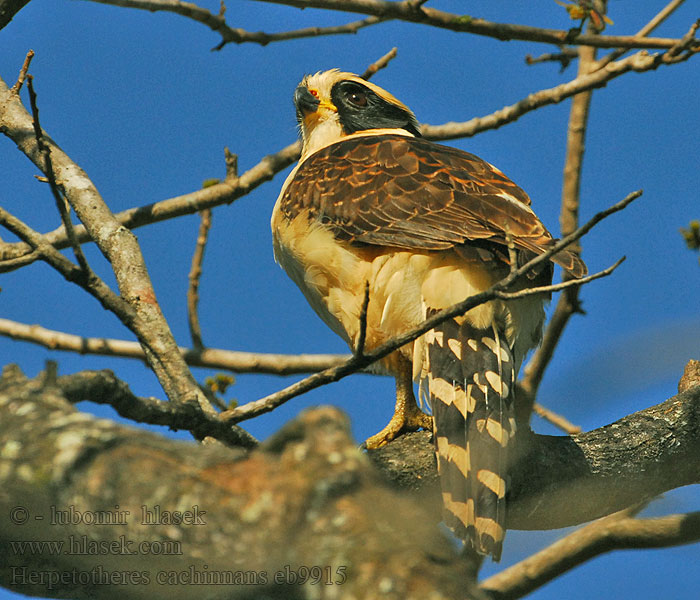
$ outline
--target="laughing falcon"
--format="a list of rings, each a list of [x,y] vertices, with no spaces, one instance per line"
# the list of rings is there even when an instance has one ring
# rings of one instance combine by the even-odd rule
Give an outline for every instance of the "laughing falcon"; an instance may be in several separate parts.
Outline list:
[[[521,264],[548,249],[555,241],[530,207],[530,198],[498,169],[474,155],[422,139],[418,122],[410,109],[385,90],[353,74],[332,70],[304,77],[293,96],[303,144],[301,158],[284,183],[271,217],[275,258],[295,282],[319,316],[354,349],[363,326],[361,312],[368,289],[364,345],[368,350],[421,323],[426,317],[487,289],[508,274],[512,256]],[[477,552],[499,558],[504,537],[508,445],[515,432],[514,383],[523,357],[540,341],[546,298],[541,294],[508,301],[493,300],[439,326],[380,361],[379,369],[396,377],[396,412],[387,426],[366,442],[369,448],[381,446],[406,430],[432,426],[447,524]],[[585,273],[585,266],[575,254],[562,250],[551,259],[577,278]],[[551,283],[552,263],[545,262],[524,277],[520,288]],[[433,417],[427,416],[417,407],[412,386],[415,379],[426,389]]]

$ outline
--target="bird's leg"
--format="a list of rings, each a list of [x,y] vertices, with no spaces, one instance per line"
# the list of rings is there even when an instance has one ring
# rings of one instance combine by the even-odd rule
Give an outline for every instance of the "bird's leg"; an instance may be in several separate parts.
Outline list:
[[[396,401],[394,413],[389,423],[379,432],[366,440],[365,445],[366,449],[373,449],[381,447],[397,437],[401,432],[417,430],[421,428],[432,430],[432,417],[423,413],[417,405],[413,391],[412,368],[408,361],[402,361],[396,376]]]

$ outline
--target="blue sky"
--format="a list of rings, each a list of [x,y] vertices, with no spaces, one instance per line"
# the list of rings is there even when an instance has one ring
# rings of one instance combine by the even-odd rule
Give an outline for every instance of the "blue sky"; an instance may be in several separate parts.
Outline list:
[[[209,51],[220,39],[205,27],[176,15],[129,10],[87,2],[32,0],[0,34],[0,76],[11,85],[29,48],[37,52],[32,65],[43,127],[90,176],[114,212],[194,191],[208,178],[224,176],[224,146],[238,155],[241,173],[297,137],[291,94],[303,74],[333,67],[359,72],[396,45],[399,56],[373,79],[411,107],[421,122],[437,124],[485,115],[542,88],[551,87],[574,77],[575,66],[561,75],[554,64],[525,66],[523,56],[551,51],[552,47],[526,42],[504,42],[391,21],[352,35],[290,41],[268,45],[229,45],[219,52]],[[686,249],[678,230],[700,216],[700,122],[697,117],[700,64],[697,60],[649,73],[624,75],[594,94],[584,163],[581,212],[583,220],[641,187],[646,193],[625,211],[605,221],[583,240],[584,256],[591,270],[603,269],[625,254],[628,259],[612,277],[587,285],[581,294],[586,315],[574,317],[543,382],[539,400],[589,430],[673,396],[685,362],[700,357],[700,267],[697,256]],[[205,344],[214,347],[262,352],[347,352],[345,347],[312,312],[299,292],[273,261],[268,218],[284,176],[283,172],[245,198],[216,210],[201,283],[201,318]],[[557,231],[569,101],[528,114],[508,127],[449,143],[474,153],[496,165],[530,194],[535,210],[553,232]],[[538,600],[602,597],[686,597],[699,582],[700,545],[663,551],[621,552],[595,560],[531,595]],[[41,263],[0,277],[0,317],[82,335],[133,339],[121,324],[87,296]],[[187,273],[198,226],[196,215],[136,230],[162,307],[180,344],[189,344],[186,316]],[[393,407],[393,381],[359,374],[295,400],[245,426],[262,439],[305,407],[329,402],[349,412],[358,441],[374,433],[388,421]],[[60,221],[45,185],[35,181],[36,170],[7,138],[0,141],[0,204],[40,231],[55,229]],[[140,395],[165,396],[152,373],[135,361],[66,354],[0,338],[0,363],[17,362],[32,376],[50,359],[58,360],[61,373],[110,367]],[[250,30],[274,31],[352,21],[353,15],[296,9],[243,0],[228,1],[228,23]],[[469,13],[490,20],[556,28],[571,27],[564,10],[551,0],[468,2]],[[633,4],[611,0],[609,34],[630,34],[642,27],[666,2],[641,0]],[[563,535],[559,532],[509,532],[501,566],[507,566]],[[241,402],[254,400],[291,383],[294,379],[240,374],[230,394]],[[671,492],[650,507],[651,515],[697,510],[700,493],[695,486]],[[654,34],[663,37],[681,37],[698,15],[689,1]],[[91,244],[86,251],[93,267],[111,283],[108,265]],[[465,2],[432,0],[430,6],[456,12],[464,11]],[[83,404],[82,409],[116,418],[110,410]],[[554,434],[554,429],[535,419],[535,430]],[[216,13],[217,1],[199,3]],[[485,575],[501,567],[487,566]],[[0,590],[0,598],[16,597]],[[195,371],[200,380],[210,373]]]

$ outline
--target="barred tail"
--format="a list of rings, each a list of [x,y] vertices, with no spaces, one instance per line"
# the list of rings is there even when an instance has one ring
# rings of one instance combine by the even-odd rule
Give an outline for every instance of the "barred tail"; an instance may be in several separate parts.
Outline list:
[[[505,501],[507,474],[507,447],[515,431],[513,400],[515,373],[513,355],[506,341],[496,328],[478,329],[454,319],[445,322],[426,335],[428,387],[434,419],[434,435],[447,525],[478,553],[492,555],[494,560],[499,561],[505,532]]]

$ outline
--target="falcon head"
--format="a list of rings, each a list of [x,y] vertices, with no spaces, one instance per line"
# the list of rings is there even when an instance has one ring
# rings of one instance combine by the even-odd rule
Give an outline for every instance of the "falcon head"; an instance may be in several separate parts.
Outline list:
[[[295,90],[294,101],[303,144],[302,158],[349,135],[372,130],[380,130],[384,133],[402,133],[406,135],[420,136],[418,122],[410,109],[388,92],[354,74],[335,69],[306,76]]]

